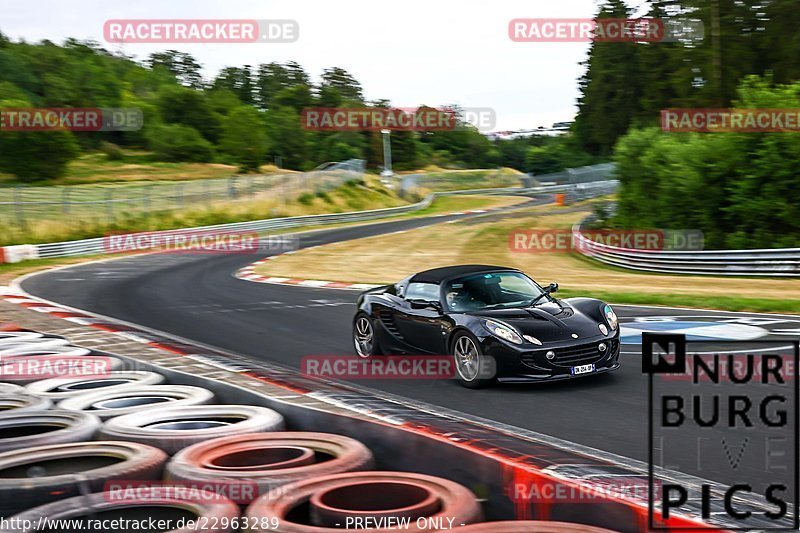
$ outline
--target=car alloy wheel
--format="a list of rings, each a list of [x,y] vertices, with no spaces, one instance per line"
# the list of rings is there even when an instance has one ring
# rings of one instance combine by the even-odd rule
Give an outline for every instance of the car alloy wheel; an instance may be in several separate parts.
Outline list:
[[[475,380],[478,376],[480,367],[480,355],[476,346],[472,339],[467,336],[457,338],[454,349],[454,355],[457,370],[462,379],[468,382]]]
[[[366,316],[360,316],[356,321],[354,329],[354,344],[358,355],[363,358],[366,358],[371,356],[373,352],[374,340],[374,334],[372,324]]]

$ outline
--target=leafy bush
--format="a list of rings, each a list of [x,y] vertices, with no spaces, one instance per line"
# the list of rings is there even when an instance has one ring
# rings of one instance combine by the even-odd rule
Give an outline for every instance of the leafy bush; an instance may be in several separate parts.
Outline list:
[[[614,154],[621,185],[616,223],[630,227],[647,227],[671,229],[699,229],[704,231],[706,248],[750,248],[795,247],[800,241],[800,207],[795,200],[800,169],[800,137],[795,133],[666,133],[656,128],[631,130],[618,143]],[[737,108],[800,108],[800,83],[786,86],[773,86],[769,80],[750,77],[740,87]]]
[[[148,138],[151,149],[155,152],[157,159],[168,161],[207,162],[213,160],[213,149],[212,144],[203,138],[197,130],[187,126],[177,124],[156,125],[148,130]]]
[[[0,132],[0,170],[14,175],[21,181],[29,182],[59,178],[65,175],[68,163],[78,156],[79,148],[74,136],[70,131],[14,132]]]

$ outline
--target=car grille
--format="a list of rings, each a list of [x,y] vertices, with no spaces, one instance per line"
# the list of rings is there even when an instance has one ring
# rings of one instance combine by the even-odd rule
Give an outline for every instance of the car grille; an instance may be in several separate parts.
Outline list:
[[[553,349],[556,355],[553,360],[547,360],[544,355],[548,350],[544,349],[533,352],[524,352],[521,357],[523,363],[532,366],[540,366],[543,364],[568,367],[597,362],[616,350],[618,341],[616,340],[605,340],[586,344]],[[600,352],[598,347],[601,342],[605,342],[608,348],[605,352]]]

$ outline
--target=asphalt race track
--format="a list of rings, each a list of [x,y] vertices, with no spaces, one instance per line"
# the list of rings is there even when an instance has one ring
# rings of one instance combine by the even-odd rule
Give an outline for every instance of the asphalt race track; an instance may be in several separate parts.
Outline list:
[[[310,355],[352,354],[351,324],[357,292],[248,282],[234,278],[231,273],[263,256],[251,255],[179,255],[161,254],[79,265],[26,278],[21,287],[33,295],[73,307],[113,317],[242,354],[248,357],[298,368],[302,357]],[[640,331],[669,331],[686,333],[690,340],[704,341],[699,346],[709,350],[745,350],[753,345],[726,341],[778,340],[776,347],[800,335],[800,317],[781,316],[615,305],[623,323],[622,368],[614,373],[552,384],[508,385],[477,391],[464,389],[452,380],[402,380],[360,382],[371,388],[559,438],[642,461],[647,461],[647,377],[641,373]],[[467,217],[463,215],[400,220],[352,227],[321,230],[300,235],[303,247],[399,231]],[[724,455],[706,457],[709,478],[725,477],[718,461],[725,461]],[[357,268],[358,258],[346,258]],[[550,198],[539,198],[534,203],[546,203]],[[540,284],[558,280],[540,279]]]

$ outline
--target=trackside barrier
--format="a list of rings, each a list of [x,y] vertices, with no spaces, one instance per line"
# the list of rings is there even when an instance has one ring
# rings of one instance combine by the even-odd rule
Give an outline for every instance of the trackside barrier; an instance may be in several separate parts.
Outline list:
[[[275,218],[252,221],[230,223],[154,232],[145,232],[151,235],[174,235],[183,233],[210,232],[249,232],[262,233],[287,228],[364,221],[388,217],[417,211],[426,208],[438,197],[454,195],[479,194],[504,195],[542,193],[565,193],[571,198],[580,199],[599,194],[605,194],[617,187],[615,180],[575,185],[559,185],[543,187],[523,188],[519,187],[476,189],[432,193],[420,202],[404,206],[354,212]],[[37,258],[54,258],[101,254],[107,252],[107,241],[105,237],[44,244],[9,246],[4,248],[5,262],[15,262]]]
[[[12,246],[0,247],[0,264],[5,263],[15,263],[27,260],[35,259],[39,259],[39,251],[36,245],[16,245]]]
[[[618,247],[593,241],[583,235],[582,229],[593,217],[589,217],[572,228],[572,234],[575,247],[581,254],[606,264],[633,270],[666,273],[723,276],[800,277],[800,248],[735,250],[676,251],[642,250]]]
[[[444,414],[436,414],[322,382],[314,383],[290,370],[250,371],[245,373],[272,383],[279,383],[309,399],[321,399],[333,405],[357,407],[353,411],[380,413],[380,420],[370,420],[338,414],[304,405],[309,400],[292,401],[261,394],[226,382],[220,379],[210,380],[186,368],[157,366],[131,359],[137,369],[156,371],[167,377],[169,383],[202,387],[210,389],[222,403],[262,406],[275,410],[284,416],[288,428],[294,431],[324,431],[357,439],[373,451],[378,469],[419,472],[452,480],[469,488],[482,499],[486,520],[546,520],[582,523],[625,533],[646,531],[648,522],[647,500],[636,501],[603,492],[601,486],[586,480],[584,474],[591,473],[596,480],[604,470],[620,476],[620,467],[614,464],[508,434],[498,434],[497,429],[466,423]],[[517,485],[558,493],[584,493],[592,496],[585,501],[561,501],[556,497],[526,501],[513,493]],[[671,517],[668,522],[668,528],[721,531],[683,517]],[[302,392],[303,387],[313,387],[312,391]],[[647,475],[645,470],[630,475]],[[536,457],[547,458],[539,462]]]

